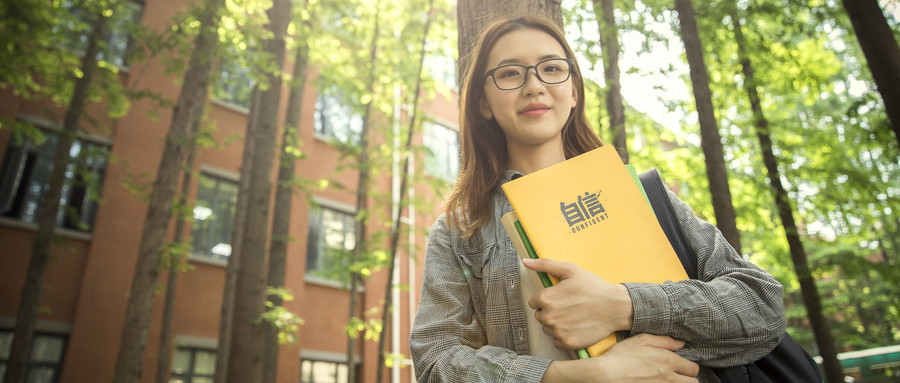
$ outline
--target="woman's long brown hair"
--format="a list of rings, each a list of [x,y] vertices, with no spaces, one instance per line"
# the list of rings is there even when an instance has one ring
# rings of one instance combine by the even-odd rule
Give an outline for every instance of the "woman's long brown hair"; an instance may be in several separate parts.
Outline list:
[[[445,210],[449,223],[459,228],[465,236],[470,236],[492,219],[492,199],[508,166],[508,155],[505,136],[495,119],[485,119],[478,110],[485,97],[485,71],[490,51],[500,38],[513,31],[525,29],[535,29],[549,34],[563,47],[568,58],[574,59],[574,54],[559,28],[549,20],[539,17],[525,16],[512,19],[498,20],[486,28],[481,34],[471,54],[461,93],[460,124],[461,146],[461,164],[458,178],[446,201]],[[592,130],[585,116],[583,79],[577,61],[570,72],[573,86],[577,93],[577,102],[562,130],[564,153],[567,159],[604,145],[596,133]]]

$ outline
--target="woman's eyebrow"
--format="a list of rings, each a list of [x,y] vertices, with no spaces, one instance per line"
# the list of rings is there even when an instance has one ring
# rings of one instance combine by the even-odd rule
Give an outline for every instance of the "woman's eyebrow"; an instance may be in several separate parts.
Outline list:
[[[522,61],[516,58],[508,58],[510,59],[505,59],[501,61],[497,64],[498,66],[508,64],[517,64],[522,62]],[[556,58],[560,58],[562,57],[556,54],[546,54],[548,55],[541,56],[538,61],[542,61],[548,59]]]

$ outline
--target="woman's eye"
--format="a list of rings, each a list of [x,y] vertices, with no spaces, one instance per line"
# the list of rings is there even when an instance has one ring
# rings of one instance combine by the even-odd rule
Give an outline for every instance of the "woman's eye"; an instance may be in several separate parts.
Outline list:
[[[520,69],[516,68],[504,68],[502,69],[497,71],[496,74],[497,75],[501,78],[506,78],[519,76],[521,72]]]
[[[551,64],[547,65],[542,68],[542,72],[548,73],[553,72],[557,72],[562,71],[562,69],[559,65]]]

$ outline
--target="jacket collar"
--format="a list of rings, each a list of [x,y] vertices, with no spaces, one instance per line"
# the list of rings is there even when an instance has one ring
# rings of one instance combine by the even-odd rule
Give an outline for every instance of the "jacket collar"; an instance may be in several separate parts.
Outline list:
[[[505,183],[523,176],[523,175],[520,171],[510,169],[505,171],[503,176],[501,180],[501,185]]]

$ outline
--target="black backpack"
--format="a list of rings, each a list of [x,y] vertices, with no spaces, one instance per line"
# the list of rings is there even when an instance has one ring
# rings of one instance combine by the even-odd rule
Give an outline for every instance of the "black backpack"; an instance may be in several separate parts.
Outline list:
[[[789,334],[785,333],[780,343],[767,355],[753,363],[725,368],[716,368],[712,369],[722,382],[779,382],[822,382],[821,372],[813,359]],[[682,235],[679,223],[667,194],[666,189],[656,169],[640,173],[639,177],[654,212],[662,228],[673,247],[688,275],[692,279],[697,279],[697,259]]]

